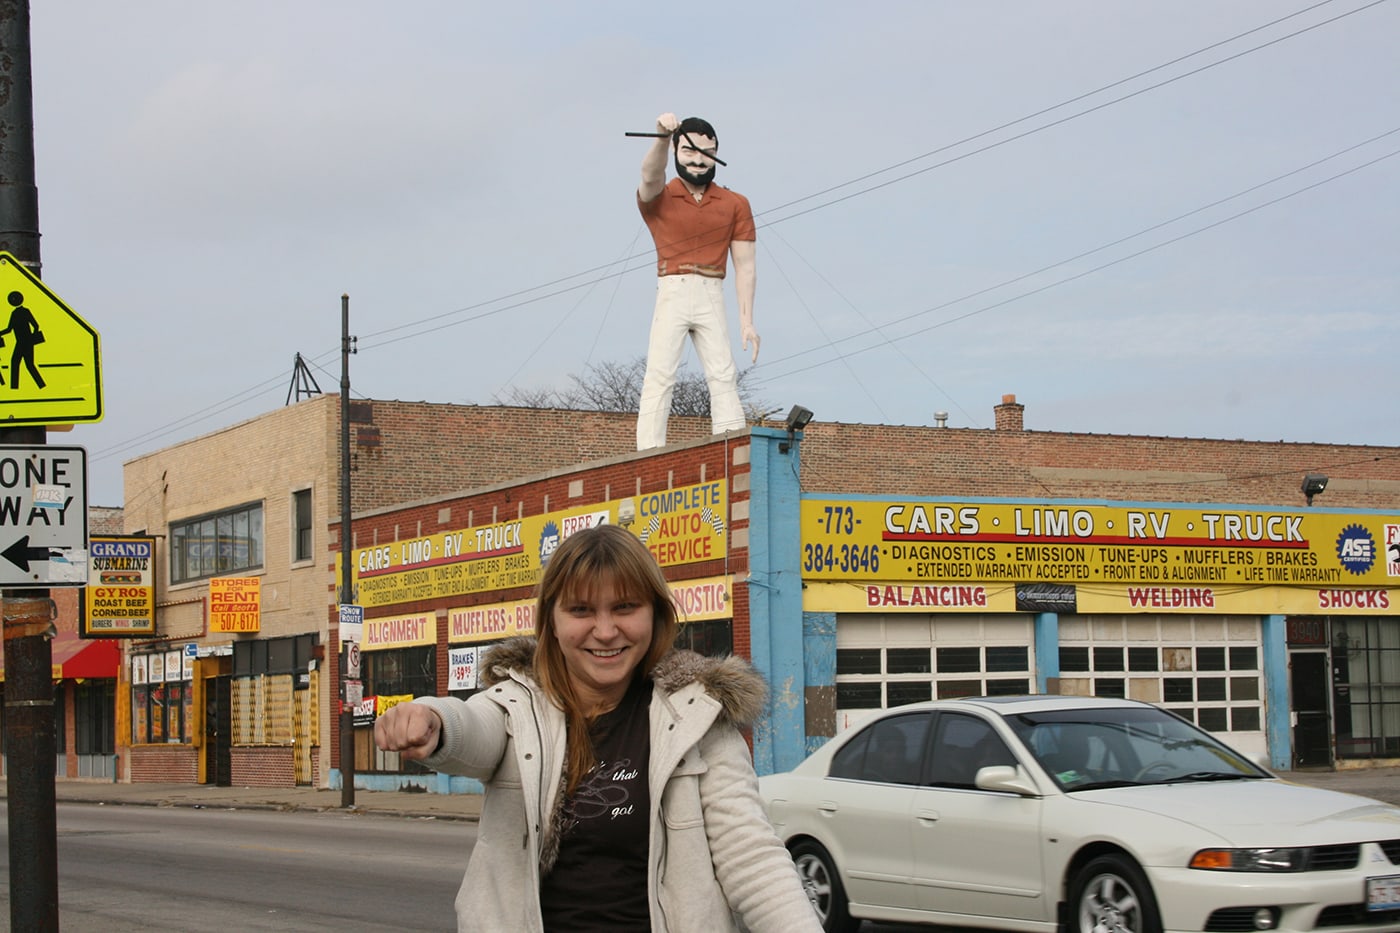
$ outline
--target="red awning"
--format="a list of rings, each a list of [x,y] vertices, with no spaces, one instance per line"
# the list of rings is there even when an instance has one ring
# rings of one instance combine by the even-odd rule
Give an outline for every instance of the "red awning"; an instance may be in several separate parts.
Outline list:
[[[120,644],[114,639],[82,639],[74,632],[61,632],[51,641],[52,665],[52,676],[54,680],[66,679],[117,678],[120,662]],[[4,662],[0,659],[0,682],[4,679]]]

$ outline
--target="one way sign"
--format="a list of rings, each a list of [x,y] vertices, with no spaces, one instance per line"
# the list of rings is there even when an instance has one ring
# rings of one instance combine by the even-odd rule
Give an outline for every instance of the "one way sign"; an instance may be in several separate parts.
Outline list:
[[[82,447],[36,446],[0,446],[0,587],[86,586],[88,564],[88,536],[86,490],[86,451]]]

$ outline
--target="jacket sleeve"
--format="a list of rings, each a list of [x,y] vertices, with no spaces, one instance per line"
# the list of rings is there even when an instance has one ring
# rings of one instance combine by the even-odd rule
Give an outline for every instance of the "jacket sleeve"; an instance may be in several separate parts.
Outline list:
[[[802,887],[790,855],[772,828],[758,794],[758,783],[747,744],[736,728],[719,723],[711,728],[699,745],[707,767],[700,780],[701,802],[715,875],[729,904],[752,933],[821,933],[822,927]]]
[[[454,697],[421,697],[412,702],[430,706],[442,720],[441,742],[438,751],[421,761],[424,766],[443,773],[463,775],[485,781],[495,773],[506,748],[508,733],[506,712],[483,694],[478,694],[465,701]]]

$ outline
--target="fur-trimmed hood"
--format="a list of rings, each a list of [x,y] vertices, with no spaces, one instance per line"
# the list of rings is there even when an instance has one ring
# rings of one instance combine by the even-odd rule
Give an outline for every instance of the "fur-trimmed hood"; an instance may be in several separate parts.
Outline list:
[[[747,660],[733,656],[709,657],[687,650],[673,650],[663,657],[649,675],[656,687],[669,694],[695,682],[721,705],[723,718],[740,729],[751,727],[763,712],[767,694],[766,682]],[[509,678],[512,672],[533,680],[533,666],[537,639],[526,636],[519,636],[504,640],[488,649],[480,666],[483,686],[491,686]]]

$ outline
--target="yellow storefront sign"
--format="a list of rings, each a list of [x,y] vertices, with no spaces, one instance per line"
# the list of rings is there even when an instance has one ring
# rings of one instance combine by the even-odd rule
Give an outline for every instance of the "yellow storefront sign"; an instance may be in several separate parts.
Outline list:
[[[535,586],[555,549],[568,535],[598,524],[618,522],[620,499],[487,525],[441,532],[352,551],[356,603],[367,608],[390,606],[412,601],[445,598]],[[628,527],[653,553],[663,568],[724,558],[728,548],[728,505],[726,481],[717,481],[631,496],[634,517]]]
[[[1065,602],[1060,611],[1099,614],[1157,613],[1281,615],[1376,615],[1392,613],[1400,606],[1400,589],[1382,588],[1263,586],[1163,586],[1145,585],[1109,586],[1080,584],[1060,587]],[[803,611],[843,613],[1006,613],[1026,610],[1016,597],[1023,584],[958,583],[950,584],[815,582],[807,584],[803,594]]]
[[[435,616],[427,613],[389,618],[368,619],[364,620],[361,650],[367,652],[395,648],[410,647],[435,644],[437,636]]]
[[[522,635],[534,635],[536,601],[531,599],[485,605],[448,609],[448,641],[453,644],[490,641]]]
[[[1399,516],[1216,507],[1061,505],[1020,502],[967,502],[803,500],[801,509],[803,579],[930,583],[1054,583],[1084,585],[1211,586],[1383,587],[1400,584],[1400,564],[1386,559],[1386,542],[1395,540]]]

